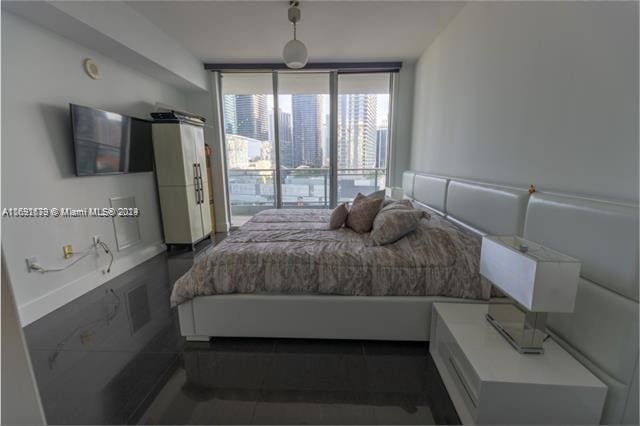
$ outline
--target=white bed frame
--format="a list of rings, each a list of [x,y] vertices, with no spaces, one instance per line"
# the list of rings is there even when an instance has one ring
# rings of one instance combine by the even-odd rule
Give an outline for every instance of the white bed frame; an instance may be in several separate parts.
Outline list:
[[[236,294],[198,297],[179,306],[180,332],[191,341],[208,341],[211,336],[246,337],[273,337],[296,338],[423,341],[429,340],[431,307],[434,302],[459,301],[479,303],[473,300],[442,297],[421,297],[302,295],[277,295]]]
[[[276,295],[234,294],[197,297],[179,306],[179,316],[181,332],[188,340],[206,340],[215,336],[314,338],[392,340],[429,341],[431,310],[433,302],[444,302],[487,303],[468,299],[428,296],[424,297],[299,295]],[[525,213],[528,192],[523,189],[476,186],[472,189],[467,189],[469,202],[475,202],[474,197],[490,207],[468,223],[459,222],[477,234],[482,235],[475,227],[487,223],[486,229],[499,234],[522,234],[522,223]],[[408,171],[403,178],[405,196],[415,201],[419,206],[451,219],[446,213],[448,189],[452,181],[445,178],[415,174]],[[467,206],[460,206],[458,201],[454,207],[464,211]]]
[[[530,195],[527,189],[417,173],[408,171],[403,174],[403,186],[406,197],[442,216],[481,235],[519,235],[549,246],[582,260],[581,280],[574,314],[550,315],[548,323],[551,336],[610,387],[602,419],[603,423],[638,423],[638,209],[636,205],[540,192]],[[178,307],[181,332],[188,340],[205,340],[217,336],[399,340],[429,341],[431,309],[433,302],[455,302],[478,303],[474,300],[440,297],[385,297],[236,294],[198,297]]]

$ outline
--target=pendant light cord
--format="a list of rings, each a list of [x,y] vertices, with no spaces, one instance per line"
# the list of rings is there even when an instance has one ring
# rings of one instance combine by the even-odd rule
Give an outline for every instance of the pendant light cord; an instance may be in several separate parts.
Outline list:
[[[293,30],[294,40],[297,40],[296,34],[297,36],[296,27],[297,29],[296,25],[296,22],[293,22]]]

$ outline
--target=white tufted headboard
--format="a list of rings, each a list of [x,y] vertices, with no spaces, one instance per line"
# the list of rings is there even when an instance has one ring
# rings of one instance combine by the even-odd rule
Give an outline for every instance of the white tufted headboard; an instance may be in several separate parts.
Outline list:
[[[405,171],[403,174],[402,186],[404,193],[406,197],[413,198],[413,194],[414,184],[415,173],[410,171]]]
[[[449,180],[445,178],[434,176],[416,174],[413,181],[413,199],[439,213],[444,214],[446,202],[447,187]]]
[[[522,235],[525,215],[529,195],[528,190],[514,187],[502,186],[467,180],[407,171],[403,175],[403,187],[405,196],[414,200],[428,208],[444,215],[449,219],[470,229],[479,234],[511,235],[513,234]]]
[[[483,232],[495,235],[521,235],[529,192],[526,190],[454,180],[450,180],[447,189],[446,213],[448,217],[453,218]]]
[[[440,193],[442,186],[433,189],[435,176],[409,172],[403,184],[407,196],[441,212],[447,217],[481,234],[518,234],[582,260],[581,278],[574,312],[570,314],[553,314],[549,316],[548,327],[554,339],[578,359],[609,387],[601,423],[609,424],[638,424],[638,305],[638,235],[639,231],[638,206],[627,204],[540,192],[529,195],[527,190],[439,176],[436,178],[446,181],[444,196]],[[444,210],[438,203],[444,198]]]
[[[638,424],[638,255],[638,210],[636,206],[558,195],[536,193],[531,196],[527,210],[524,231],[524,237],[561,251],[582,261],[581,276],[575,309],[572,314],[549,314],[548,326],[560,344],[572,353],[609,387],[602,422],[607,424],[628,423]]]

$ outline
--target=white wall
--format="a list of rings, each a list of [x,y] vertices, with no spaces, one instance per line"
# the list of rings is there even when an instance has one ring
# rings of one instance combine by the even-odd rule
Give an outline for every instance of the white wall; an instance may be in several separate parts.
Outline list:
[[[208,88],[208,76],[201,61],[130,5],[123,1],[111,0],[106,2],[88,1],[2,1],[2,9],[23,17],[36,24],[103,54],[145,74],[164,82],[191,91],[202,91]]]
[[[181,91],[124,66],[89,49],[34,25],[12,14],[2,12],[2,207],[109,207],[109,197],[134,195],[142,214],[139,220],[142,242],[117,253],[112,220],[107,218],[65,219],[2,219],[3,248],[23,326],[129,269],[163,250],[161,225],[153,173],[78,178],[74,176],[73,155],[69,120],[68,103],[74,103],[146,118],[157,101],[183,108],[187,101]],[[90,247],[94,234],[100,234],[113,250],[116,258],[111,274],[105,276],[100,272],[109,260],[105,255],[84,259],[67,271],[45,274],[27,272],[24,259],[33,255],[46,267],[63,266],[62,245],[72,243],[76,251]],[[91,80],[83,73],[82,62],[85,57],[93,57],[101,67],[101,80]]]
[[[628,200],[638,200],[638,4],[634,2],[623,3],[567,2],[478,2],[467,4],[422,56],[417,64],[411,158],[411,168],[420,171],[520,185],[536,184],[538,188]]]
[[[46,425],[45,418],[34,374],[11,288],[11,284],[6,270],[3,252],[2,256],[1,287],[1,335],[2,339],[1,352],[2,359],[1,368],[2,377],[1,388],[1,402],[2,412],[1,423],[5,425]]]

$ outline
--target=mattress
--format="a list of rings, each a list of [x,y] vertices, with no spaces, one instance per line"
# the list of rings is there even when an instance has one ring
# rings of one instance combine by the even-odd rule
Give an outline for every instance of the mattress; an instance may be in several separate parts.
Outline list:
[[[260,212],[238,230],[197,258],[192,268],[175,282],[171,295],[171,305],[175,306],[198,296],[240,293],[244,294],[259,293],[367,296],[443,296],[486,300],[490,297],[491,285],[479,276],[480,240],[438,215],[422,220],[415,232],[392,244],[373,247],[369,233],[360,234],[346,228],[331,231],[328,226],[331,209],[275,209]]]

